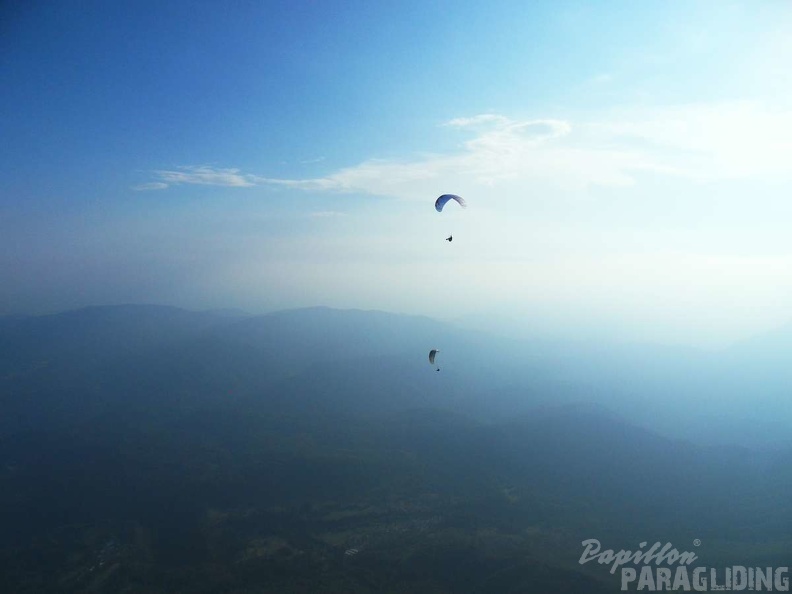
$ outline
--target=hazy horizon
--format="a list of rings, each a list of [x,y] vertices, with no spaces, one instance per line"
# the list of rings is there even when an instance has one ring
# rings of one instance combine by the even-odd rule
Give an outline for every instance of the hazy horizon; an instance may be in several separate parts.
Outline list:
[[[521,415],[531,418],[543,408],[578,404],[602,406],[630,423],[671,439],[682,439],[701,445],[784,446],[789,443],[788,425],[792,417],[788,388],[792,379],[785,356],[792,341],[792,327],[715,351],[684,347],[576,336],[559,339],[534,333],[529,335],[511,326],[440,321],[433,318],[369,310],[320,307],[291,309],[259,315],[227,310],[194,311],[159,305],[128,305],[85,308],[47,316],[4,319],[0,341],[3,380],[10,395],[30,389],[41,396],[8,400],[9,410],[26,411],[27,402],[37,403],[5,429],[12,431],[22,419],[39,415],[40,399],[64,393],[53,414],[82,392],[95,393],[97,385],[79,379],[74,387],[61,386],[57,375],[84,377],[86,368],[97,367],[98,377],[116,378],[90,398],[112,401],[117,390],[128,391],[131,404],[153,389],[176,394],[186,390],[195,406],[235,391],[266,403],[286,392],[309,400],[309,409],[348,405],[350,396],[375,406],[437,409],[492,422]],[[443,380],[438,384],[426,361],[430,348],[439,348]],[[25,383],[36,376],[48,389],[41,390]],[[116,369],[130,366],[121,380]],[[157,351],[156,364],[145,363]],[[284,373],[283,383],[271,382]],[[138,394],[137,385],[150,386]]]
[[[171,307],[192,312],[226,312],[253,317],[305,309],[333,309],[343,311],[368,311],[399,315],[423,317],[467,329],[484,332],[491,335],[524,341],[536,340],[570,344],[639,345],[687,349],[717,353],[763,337],[785,332],[792,327],[792,321],[782,321],[776,325],[764,325],[727,336],[705,339],[692,335],[682,336],[678,333],[642,332],[634,328],[626,328],[615,319],[563,316],[559,313],[554,318],[548,315],[531,317],[526,315],[520,316],[507,311],[482,312],[476,311],[455,315],[444,315],[432,316],[420,311],[407,311],[387,310],[374,307],[340,306],[327,305],[319,302],[280,308],[258,309],[247,309],[237,305],[207,304],[203,307],[191,307],[176,303],[163,303],[151,301],[133,302],[120,301],[116,303],[85,303],[67,307],[40,310],[24,309],[6,314],[0,314],[0,317],[32,317],[56,315],[84,309],[125,306],[158,306]]]

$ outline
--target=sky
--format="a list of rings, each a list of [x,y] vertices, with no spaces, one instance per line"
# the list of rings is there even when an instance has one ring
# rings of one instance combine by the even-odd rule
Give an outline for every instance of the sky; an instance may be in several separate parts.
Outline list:
[[[625,339],[719,347],[792,321],[792,3],[787,1],[417,2],[4,2],[0,13],[0,315],[47,313],[95,304],[160,303],[195,309],[240,308],[253,313],[314,305],[381,310],[519,328],[536,333]],[[463,195],[469,207],[434,211],[434,199],[445,192]]]

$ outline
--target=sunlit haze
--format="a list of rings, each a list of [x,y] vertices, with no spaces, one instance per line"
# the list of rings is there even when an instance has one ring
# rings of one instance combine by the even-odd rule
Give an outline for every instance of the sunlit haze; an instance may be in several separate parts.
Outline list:
[[[511,331],[718,347],[783,325],[792,319],[792,5],[787,2],[625,2],[287,3],[19,3],[0,8],[0,161],[0,314],[53,312],[92,304],[161,303],[194,309],[235,307],[255,313],[313,305],[419,314]],[[443,192],[464,195],[468,209],[451,203],[439,214],[433,200]]]

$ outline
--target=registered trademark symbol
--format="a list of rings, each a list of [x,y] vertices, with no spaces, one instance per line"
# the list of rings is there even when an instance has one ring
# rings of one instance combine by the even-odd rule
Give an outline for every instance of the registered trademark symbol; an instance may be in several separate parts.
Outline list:
[[[701,540],[697,538],[693,540],[693,544],[695,547],[699,547],[701,544]]]

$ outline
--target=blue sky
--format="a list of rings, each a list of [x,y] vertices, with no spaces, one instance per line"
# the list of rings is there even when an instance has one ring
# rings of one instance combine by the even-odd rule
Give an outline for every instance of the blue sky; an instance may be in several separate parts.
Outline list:
[[[792,320],[792,69],[792,3],[778,2],[462,2],[4,3],[0,17],[0,163],[0,313],[41,313],[99,303],[154,302],[193,308],[238,307],[254,312],[311,305],[368,308],[463,319],[491,315],[536,332],[606,333],[621,338],[718,345]],[[435,213],[434,197],[447,191],[464,195],[471,207]]]

